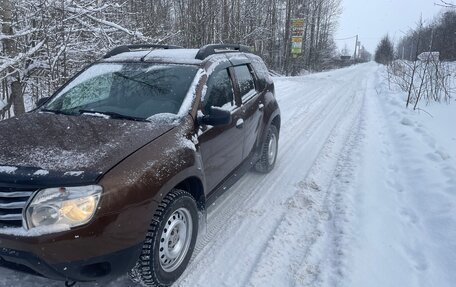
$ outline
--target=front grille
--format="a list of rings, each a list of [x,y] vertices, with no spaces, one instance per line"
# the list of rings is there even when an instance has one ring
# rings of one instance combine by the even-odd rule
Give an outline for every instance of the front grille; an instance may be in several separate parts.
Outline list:
[[[20,188],[0,187],[0,227],[22,227],[22,213],[29,199],[35,191],[25,188]]]

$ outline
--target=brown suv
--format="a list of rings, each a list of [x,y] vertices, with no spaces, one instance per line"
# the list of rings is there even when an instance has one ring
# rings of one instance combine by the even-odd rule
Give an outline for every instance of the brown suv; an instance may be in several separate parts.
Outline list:
[[[262,60],[249,52],[247,47],[239,45],[209,45],[199,49],[183,49],[173,46],[131,45],[114,48],[103,59],[86,68],[33,111],[21,116],[0,122],[0,266],[20,270],[58,280],[71,281],[106,281],[128,272],[133,281],[148,286],[169,286],[184,272],[193,251],[198,232],[204,223],[206,207],[238,177],[233,176],[252,167],[261,172],[270,172],[276,161],[280,123],[280,112],[274,93],[274,85]]]

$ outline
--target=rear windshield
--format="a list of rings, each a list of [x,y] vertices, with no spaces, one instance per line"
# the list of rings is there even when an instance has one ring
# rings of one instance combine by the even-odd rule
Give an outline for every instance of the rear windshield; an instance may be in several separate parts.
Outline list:
[[[76,115],[91,112],[118,114],[133,118],[146,119],[156,114],[164,113],[177,114],[181,106],[198,69],[194,66],[178,65],[168,65],[137,63],[100,63],[90,67],[63,88],[44,108],[46,110]]]

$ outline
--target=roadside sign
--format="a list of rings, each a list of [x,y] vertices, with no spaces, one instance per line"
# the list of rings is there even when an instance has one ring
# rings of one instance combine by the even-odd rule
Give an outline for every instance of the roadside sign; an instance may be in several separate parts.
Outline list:
[[[302,37],[292,37],[292,54],[301,54],[302,52]]]
[[[292,45],[291,52],[293,55],[297,55],[302,53],[302,44],[304,32],[304,19],[302,18],[294,18],[296,19],[291,19],[291,27]]]
[[[302,18],[293,18],[295,19],[291,19],[291,22],[292,36],[301,37],[303,37],[304,31],[304,19]]]

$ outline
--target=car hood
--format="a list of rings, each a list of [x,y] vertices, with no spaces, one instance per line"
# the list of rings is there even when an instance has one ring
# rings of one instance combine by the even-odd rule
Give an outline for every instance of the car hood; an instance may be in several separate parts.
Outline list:
[[[85,115],[79,116],[71,116],[34,112],[0,122],[0,183],[14,177],[14,182],[31,180],[37,182],[44,180],[57,179],[67,182],[94,181],[129,155],[168,131],[177,125],[176,117],[163,115],[152,118],[150,122],[138,122],[125,120],[109,119]]]

